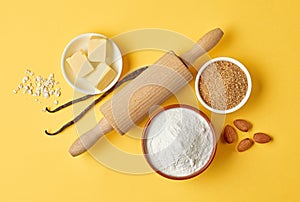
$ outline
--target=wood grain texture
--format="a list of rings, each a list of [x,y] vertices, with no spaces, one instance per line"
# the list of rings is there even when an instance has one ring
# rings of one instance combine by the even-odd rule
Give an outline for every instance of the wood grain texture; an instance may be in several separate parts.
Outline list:
[[[179,56],[187,63],[187,64],[192,66],[195,61],[202,55],[206,53],[210,50],[219,42],[222,37],[224,33],[223,32],[220,28],[216,28],[207,33],[197,41],[197,42],[190,50],[186,52]],[[198,67],[195,66],[195,68],[200,68],[200,66]]]
[[[96,126],[79,137],[72,145],[69,150],[69,153],[74,157],[79,155],[83,153],[88,149],[94,145],[97,141],[99,139],[107,133],[111,131],[113,129],[110,123],[104,118],[99,121],[99,122]]]
[[[117,132],[121,134],[125,133],[146,116],[148,115],[149,111],[163,103],[166,100],[184,86],[192,79],[192,75],[183,62],[172,52],[168,52],[155,63],[152,65],[139,76],[116,94],[99,109],[103,115]]]

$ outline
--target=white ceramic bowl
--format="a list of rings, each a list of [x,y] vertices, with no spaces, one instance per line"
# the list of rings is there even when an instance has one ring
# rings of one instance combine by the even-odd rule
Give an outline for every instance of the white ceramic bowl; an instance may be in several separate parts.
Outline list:
[[[251,93],[252,86],[252,82],[250,74],[247,69],[243,64],[236,60],[232,58],[226,57],[220,57],[209,60],[208,62],[207,62],[202,66],[197,74],[195,81],[195,89],[197,97],[201,104],[207,109],[215,113],[222,114],[232,113],[233,112],[241,108],[247,101]],[[224,110],[215,109],[208,105],[203,99],[200,94],[199,85],[198,86],[200,78],[200,77],[205,68],[217,61],[227,61],[232,63],[240,67],[245,74],[247,79],[248,87],[247,91],[245,96],[239,104],[234,107],[230,109]]]
[[[77,91],[86,94],[99,94],[104,92],[108,90],[113,87],[118,80],[122,72],[122,55],[118,47],[114,42],[103,35],[95,33],[85,33],[87,34],[82,34],[78,36],[71,40],[65,48],[62,55],[61,62],[61,66],[63,75],[68,84]],[[107,44],[106,63],[112,67],[117,73],[117,75],[111,83],[104,89],[102,91],[93,86],[88,82],[84,79],[76,78],[72,71],[71,67],[69,65],[65,60],[77,51],[81,49],[87,51],[88,46],[88,42],[91,36],[98,36],[107,39]]]

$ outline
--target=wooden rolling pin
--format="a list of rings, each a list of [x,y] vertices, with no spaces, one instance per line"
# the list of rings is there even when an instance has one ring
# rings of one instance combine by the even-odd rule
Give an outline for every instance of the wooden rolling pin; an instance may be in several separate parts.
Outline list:
[[[221,29],[216,28],[203,36],[190,50],[179,56],[178,56],[172,51],[167,53],[159,59],[156,63],[152,65],[140,75],[123,88],[122,90],[112,96],[113,97],[100,107],[103,117],[95,127],[85,133],[73,143],[69,151],[72,156],[78,156],[95,144],[102,136],[114,129],[120,134],[124,134],[132,128],[136,124],[143,120],[148,114],[151,109],[161,104],[183,87],[192,79],[192,75],[187,67],[192,65],[196,60],[199,57],[214,47],[222,37],[223,33]]]

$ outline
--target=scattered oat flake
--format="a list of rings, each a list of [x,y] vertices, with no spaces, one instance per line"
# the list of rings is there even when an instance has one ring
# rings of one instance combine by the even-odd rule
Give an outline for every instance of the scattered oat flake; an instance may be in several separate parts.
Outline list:
[[[44,92],[43,95],[44,98],[48,98],[49,96],[48,92]]]
[[[29,69],[25,69],[25,74],[21,81],[22,82],[18,84],[17,88],[13,90],[13,94],[17,94],[19,90],[23,92],[23,94],[27,94],[36,97],[42,96],[46,99],[52,97],[50,96],[54,96],[58,97],[61,95],[60,88],[61,87],[58,87],[59,82],[54,79],[55,78],[54,73],[50,73],[48,77],[44,77],[40,75],[36,75],[34,78],[34,72]]]
[[[32,70],[26,69],[25,71],[25,75],[26,74],[30,76],[33,76],[34,74],[34,72],[30,71]]]
[[[54,95],[57,97],[59,97],[61,94],[61,92],[59,91],[55,91]]]
[[[57,105],[58,103],[58,101],[56,100],[54,100],[54,104]]]
[[[29,79],[29,77],[28,76],[24,76],[22,80],[23,83],[26,83]]]

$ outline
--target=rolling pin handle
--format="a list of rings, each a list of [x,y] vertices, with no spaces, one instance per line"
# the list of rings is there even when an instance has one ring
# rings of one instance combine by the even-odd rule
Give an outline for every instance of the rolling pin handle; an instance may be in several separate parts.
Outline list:
[[[180,58],[181,58],[190,65],[191,65],[201,56],[212,49],[220,40],[222,37],[224,33],[223,32],[220,28],[215,28],[207,33],[197,41],[197,43],[189,50],[181,55],[180,54]]]
[[[98,140],[113,129],[111,125],[109,123],[105,118],[102,118],[96,126],[90,130],[85,133],[76,140],[72,145],[69,150],[69,153],[74,157],[79,155],[83,153],[88,149],[94,145]]]

